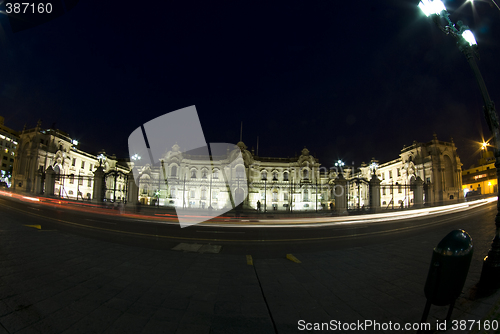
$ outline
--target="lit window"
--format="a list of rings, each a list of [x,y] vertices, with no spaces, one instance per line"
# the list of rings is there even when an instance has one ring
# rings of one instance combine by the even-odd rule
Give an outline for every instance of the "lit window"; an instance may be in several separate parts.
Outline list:
[[[213,177],[214,179],[218,179],[219,177],[219,172],[217,169],[213,171]]]

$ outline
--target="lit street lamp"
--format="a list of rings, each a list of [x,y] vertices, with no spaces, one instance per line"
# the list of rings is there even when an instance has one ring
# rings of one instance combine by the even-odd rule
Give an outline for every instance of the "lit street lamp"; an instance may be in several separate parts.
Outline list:
[[[453,36],[457,41],[458,48],[465,56],[474,74],[480,89],[484,105],[483,108],[486,121],[493,137],[495,160],[495,165],[497,173],[497,182],[500,177],[500,138],[498,118],[493,101],[491,100],[485,84],[474,57],[476,53],[475,49],[477,44],[473,34],[462,21],[458,21],[456,25],[450,20],[449,15],[443,3],[439,0],[423,0],[418,4],[426,16],[431,16],[433,20],[436,24],[445,34]],[[495,220],[496,232],[490,249],[487,256],[484,259],[480,281],[478,287],[484,291],[490,291],[500,288],[500,201],[497,201],[497,214]],[[443,27],[440,22],[440,18],[444,18],[447,22],[447,25]]]

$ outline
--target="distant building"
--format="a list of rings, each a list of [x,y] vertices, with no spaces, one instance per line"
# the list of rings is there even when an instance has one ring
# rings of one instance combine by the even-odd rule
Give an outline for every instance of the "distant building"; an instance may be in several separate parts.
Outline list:
[[[10,187],[14,163],[16,157],[19,139],[19,135],[17,131],[11,129],[4,125],[4,118],[0,116],[0,181],[6,182]]]
[[[482,154],[481,158],[477,161],[478,162],[462,172],[462,182],[463,196],[466,196],[470,192],[475,195],[481,195],[494,194],[498,193],[497,178],[495,164],[494,152],[485,149]]]
[[[35,128],[22,131],[20,135],[19,153],[13,168],[13,188],[20,191],[35,193],[41,193],[45,191],[42,187],[45,173],[50,166],[57,174],[55,185],[54,194],[63,197],[73,199],[91,199],[93,194],[93,180],[94,172],[100,163],[97,155],[91,154],[78,149],[78,142],[61,130],[51,129],[41,129],[39,122]],[[103,154],[101,161],[105,172],[118,171],[122,173],[116,180],[116,188],[114,178],[108,178],[106,184],[107,198],[113,200],[120,200],[125,197],[126,181],[122,174],[127,174],[130,170],[126,162],[117,160],[116,157]]]

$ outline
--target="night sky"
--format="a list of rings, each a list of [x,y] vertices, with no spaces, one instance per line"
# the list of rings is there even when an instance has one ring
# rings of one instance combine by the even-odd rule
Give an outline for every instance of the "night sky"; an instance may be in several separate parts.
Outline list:
[[[259,136],[259,156],[294,157],[306,146],[328,168],[338,159],[357,165],[374,157],[382,163],[397,158],[403,145],[431,141],[434,131],[440,140],[448,141],[453,136],[465,169],[478,158],[479,141],[490,137],[482,111],[482,100],[471,70],[452,37],[444,34],[417,7],[418,1],[397,0],[365,1],[181,1],[177,2],[80,0],[78,5],[60,18],[34,28],[14,33],[5,14],[0,17],[0,113],[9,127],[22,131],[23,126],[34,127],[39,118],[47,129],[53,125],[81,142],[81,148],[90,151],[105,150],[120,157],[128,157],[127,139],[130,133],[142,124],[165,113],[196,104],[207,142],[238,142],[243,121],[243,140],[249,148],[256,147]],[[469,2],[447,0],[446,5],[453,21],[463,20],[473,30],[479,45],[479,65],[492,98],[500,109],[500,12],[491,1],[474,1],[474,8]]]

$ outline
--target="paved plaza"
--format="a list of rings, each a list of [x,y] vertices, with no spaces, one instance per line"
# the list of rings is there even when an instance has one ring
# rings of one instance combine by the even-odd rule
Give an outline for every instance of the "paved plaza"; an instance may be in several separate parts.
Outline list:
[[[300,332],[299,323],[321,323],[333,320],[348,323],[370,320],[380,323],[414,323],[420,320],[426,300],[423,291],[433,247],[450,231],[450,226],[392,242],[327,251],[294,253],[295,262],[285,257],[266,258],[224,253],[224,245],[219,253],[182,250],[158,250],[102,241],[57,231],[28,227],[29,221],[18,221],[3,211],[0,226],[0,333],[291,333]],[[473,285],[479,280],[482,257],[488,248],[493,231],[493,224],[475,225],[473,221],[466,227],[474,238],[475,250],[464,292],[457,302],[452,319],[498,319],[499,294],[484,298],[472,300]],[[432,306],[428,322],[445,318],[447,307]],[[494,210],[486,215],[493,222]],[[351,332],[388,332],[368,330]]]

